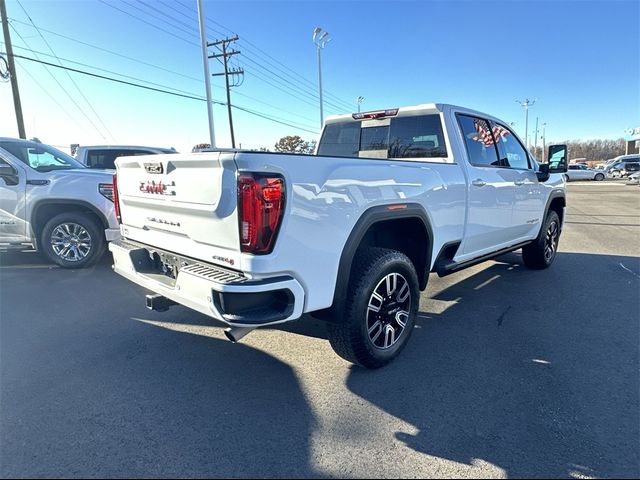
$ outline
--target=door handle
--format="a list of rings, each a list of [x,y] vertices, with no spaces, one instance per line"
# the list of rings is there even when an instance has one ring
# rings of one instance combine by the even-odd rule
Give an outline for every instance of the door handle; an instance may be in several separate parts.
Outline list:
[[[473,181],[472,180],[472,185],[477,187],[481,187],[486,185],[486,182],[481,179],[477,179]]]
[[[517,186],[521,186],[525,184],[526,182],[523,180],[518,180],[514,181],[515,185]]]

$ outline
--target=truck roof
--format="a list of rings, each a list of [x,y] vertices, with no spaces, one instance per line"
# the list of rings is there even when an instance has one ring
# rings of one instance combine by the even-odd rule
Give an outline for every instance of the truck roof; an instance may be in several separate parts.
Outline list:
[[[175,151],[175,149],[171,147],[172,148],[152,146],[130,145],[80,145],[76,148],[81,149],[143,149],[166,150],[171,150]]]
[[[396,107],[392,109],[398,109],[398,114],[404,114],[413,112],[436,113],[445,113],[452,110],[469,114],[479,116],[501,122],[503,121],[491,115],[468,108],[450,104],[438,103],[426,103],[412,106]],[[353,118],[353,114],[343,114],[341,115],[335,115],[327,117],[325,121],[325,124],[343,121],[360,121]],[[369,112],[360,112],[364,114]]]

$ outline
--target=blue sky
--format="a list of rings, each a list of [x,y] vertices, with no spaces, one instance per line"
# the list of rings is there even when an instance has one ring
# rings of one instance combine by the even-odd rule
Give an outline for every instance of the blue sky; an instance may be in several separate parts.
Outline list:
[[[436,102],[454,103],[488,112],[514,124],[519,134],[524,135],[524,111],[514,100],[538,98],[529,115],[530,136],[537,117],[546,124],[547,140],[623,137],[625,128],[640,126],[640,1],[515,1],[505,2],[433,1],[250,2],[240,1],[205,1],[210,41],[235,32],[240,36],[233,65],[245,69],[244,83],[232,90],[232,103],[293,126],[282,125],[245,112],[233,111],[237,142],[246,147],[272,146],[282,136],[294,133],[311,140],[319,130],[316,51],[311,38],[313,29],[319,25],[333,37],[322,54],[325,114],[355,112],[357,96],[364,96],[363,110]],[[142,80],[204,97],[203,76],[195,0],[88,0],[78,1],[6,0],[16,54],[35,57],[26,47],[51,55],[48,46],[31,24],[21,4],[64,65],[138,83]],[[205,102],[179,98],[70,73],[80,92],[65,72],[20,59],[18,70],[27,134],[54,145],[116,143],[173,146],[184,152],[209,138]],[[0,135],[17,136],[9,83],[0,83]],[[230,146],[226,106],[214,106],[217,146]],[[225,102],[222,77],[214,78],[213,99]],[[113,54],[58,36],[54,32],[119,54]],[[212,59],[211,72],[221,71],[221,65]],[[39,55],[42,60],[58,63],[55,58]]]

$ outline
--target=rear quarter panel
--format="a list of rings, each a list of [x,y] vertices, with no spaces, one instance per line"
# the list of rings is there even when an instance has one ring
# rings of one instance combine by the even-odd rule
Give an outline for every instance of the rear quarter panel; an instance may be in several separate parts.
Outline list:
[[[263,256],[243,255],[241,259],[241,270],[257,275],[291,274],[302,283],[307,294],[305,311],[312,311],[328,307],[332,304],[340,257],[350,234],[357,221],[367,209],[380,205],[416,203],[424,208],[434,233],[433,244],[434,257],[444,243],[461,238],[465,214],[466,188],[463,174],[459,166],[453,163],[433,163],[417,161],[382,160],[239,152],[235,159],[239,171],[280,173],[286,180],[286,210],[275,247],[271,254]]]

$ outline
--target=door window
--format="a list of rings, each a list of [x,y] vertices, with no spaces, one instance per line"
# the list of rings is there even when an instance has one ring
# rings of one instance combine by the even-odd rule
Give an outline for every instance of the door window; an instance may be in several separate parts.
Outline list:
[[[501,161],[501,165],[506,167],[518,169],[529,169],[530,167],[527,153],[525,149],[512,132],[504,126],[491,121],[492,130],[498,149]]]
[[[482,119],[465,115],[458,115],[459,123],[464,137],[470,163],[475,166],[486,166],[500,167],[500,162],[491,130],[487,121]]]

